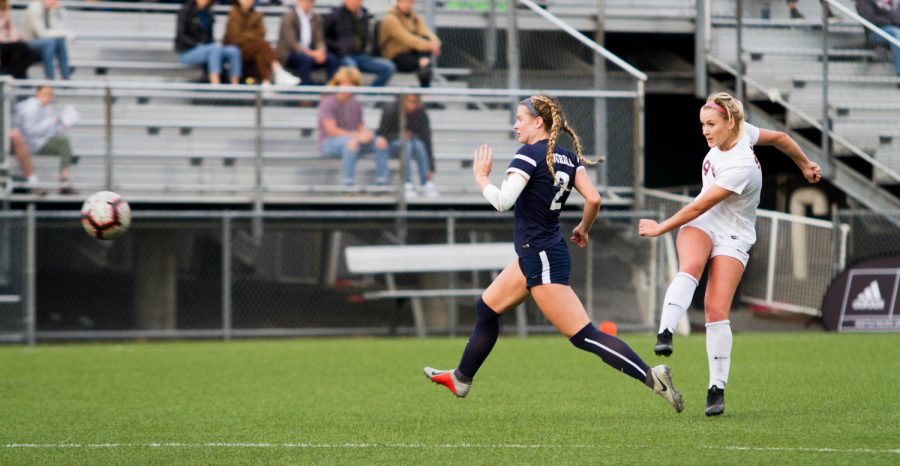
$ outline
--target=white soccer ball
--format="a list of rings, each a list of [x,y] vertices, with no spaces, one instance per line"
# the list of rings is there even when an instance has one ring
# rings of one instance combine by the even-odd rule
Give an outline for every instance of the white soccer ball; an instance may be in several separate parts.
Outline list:
[[[87,198],[81,209],[82,224],[86,232],[93,237],[102,240],[110,240],[118,237],[125,233],[129,227],[131,219],[131,210],[129,204],[116,193],[108,191],[102,191],[93,194]]]

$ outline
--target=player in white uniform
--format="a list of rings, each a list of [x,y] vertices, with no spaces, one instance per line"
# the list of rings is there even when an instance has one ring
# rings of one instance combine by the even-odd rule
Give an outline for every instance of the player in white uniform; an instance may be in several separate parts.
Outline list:
[[[710,380],[705,413],[708,417],[724,413],[724,389],[729,375],[732,338],[729,317],[732,301],[749,257],[749,251],[756,239],[755,231],[756,209],[759,203],[762,184],[760,165],[753,152],[755,145],[773,145],[792,159],[800,168],[808,182],[817,183],[821,178],[819,166],[808,159],[796,142],[785,133],[757,128],[745,122],[741,102],[725,92],[711,95],[700,111],[702,131],[710,149],[702,165],[703,188],[695,200],[661,223],[647,219],[639,220],[639,235],[644,236],[658,236],[680,227],[676,242],[679,264],[679,272],[668,287],[664,300],[657,343],[654,349],[657,355],[670,356],[673,350],[672,337],[675,327],[690,305],[699,280],[708,262],[710,268],[704,303]]]

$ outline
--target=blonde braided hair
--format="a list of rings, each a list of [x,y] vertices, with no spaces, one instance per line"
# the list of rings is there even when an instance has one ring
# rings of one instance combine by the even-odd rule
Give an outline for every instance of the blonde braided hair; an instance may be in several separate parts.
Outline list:
[[[538,115],[543,119],[545,127],[549,128],[548,132],[549,136],[546,156],[546,160],[549,171],[555,182],[555,170],[553,162],[553,156],[557,143],[560,130],[564,131],[572,137],[578,159],[585,165],[593,165],[606,158],[601,156],[597,161],[586,159],[583,154],[583,149],[580,139],[573,129],[568,125],[567,120],[558,101],[551,97],[544,95],[536,95],[529,99]]]
[[[745,117],[742,102],[727,92],[720,92],[711,95],[707,98],[707,102],[702,106],[717,110],[720,115],[728,122],[734,122],[735,127],[733,131],[736,133],[736,138],[740,139],[743,133],[743,124]]]

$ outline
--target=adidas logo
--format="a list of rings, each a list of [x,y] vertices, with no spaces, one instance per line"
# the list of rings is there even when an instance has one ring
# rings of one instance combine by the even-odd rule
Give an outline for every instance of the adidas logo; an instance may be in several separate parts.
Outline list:
[[[885,309],[885,302],[881,295],[881,293],[877,281],[873,280],[868,286],[859,293],[852,303],[852,309],[855,311],[880,311]]]

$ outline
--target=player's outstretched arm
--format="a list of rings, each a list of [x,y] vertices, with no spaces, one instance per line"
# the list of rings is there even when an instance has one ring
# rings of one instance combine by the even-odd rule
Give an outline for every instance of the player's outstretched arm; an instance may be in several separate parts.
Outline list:
[[[640,236],[645,236],[652,237],[659,236],[677,228],[695,219],[726,198],[733,193],[733,192],[719,186],[713,186],[704,195],[688,204],[681,209],[668,219],[660,223],[650,219],[640,219],[638,228]]]
[[[818,183],[821,179],[821,173],[819,165],[809,159],[794,139],[785,133],[778,131],[768,130],[760,128],[760,132],[757,144],[774,146],[787,156],[790,157],[801,170],[807,181],[811,183]]]
[[[585,248],[589,240],[589,232],[598,214],[601,202],[601,198],[595,187],[584,169],[578,169],[575,174],[574,186],[585,199],[582,220],[573,230],[571,240],[577,247]]]

